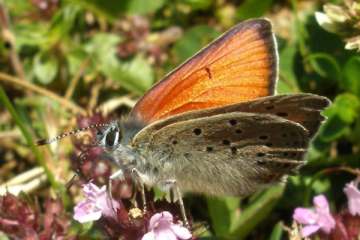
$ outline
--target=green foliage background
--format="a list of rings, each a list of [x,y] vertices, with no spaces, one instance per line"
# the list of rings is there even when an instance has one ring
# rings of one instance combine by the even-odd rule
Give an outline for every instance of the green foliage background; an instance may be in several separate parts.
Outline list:
[[[278,86],[278,93],[310,92],[329,97],[334,103],[323,113],[328,118],[313,143],[308,155],[308,164],[295,176],[291,176],[286,185],[274,186],[243,200],[235,198],[211,198],[188,195],[185,200],[196,221],[206,221],[210,227],[203,233],[204,239],[283,239],[287,234],[282,226],[291,224],[291,215],[296,206],[310,206],[314,195],[322,193],[328,197],[333,211],[339,211],[346,207],[346,200],[342,190],[344,184],[355,177],[345,171],[336,171],[340,167],[359,168],[360,118],[360,55],[355,51],[347,51],[341,38],[322,29],[315,20],[314,13],[320,11],[323,3],[340,1],[252,0],[235,1],[217,0],[155,0],[151,1],[143,0],[62,0],[52,8],[41,9],[37,0],[7,0],[2,3],[9,16],[8,27],[3,21],[1,27],[13,33],[13,42],[3,37],[0,41],[0,113],[0,145],[1,183],[36,165],[45,167],[53,190],[61,190],[64,183],[58,177],[68,178],[70,170],[57,171],[60,166],[64,166],[67,155],[71,150],[71,142],[64,141],[57,149],[50,148],[40,151],[33,146],[34,139],[57,133],[73,126],[75,115],[99,106],[107,106],[111,100],[121,98],[126,100],[113,114],[120,114],[167,72],[179,64],[231,26],[244,19],[264,16],[272,20],[278,41],[280,60],[280,76]],[[12,75],[37,87],[43,88],[80,107],[72,107],[29,87],[7,81],[3,74]],[[123,25],[130,24],[134,16],[138,16],[149,25],[145,27],[148,33],[130,38]],[[165,44],[161,44],[165,31],[175,27],[180,34],[174,34],[174,39]],[[119,46],[125,46],[130,41],[140,41],[143,46],[124,53]],[[32,193],[41,198],[49,189]],[[74,91],[66,95],[75,80]],[[91,237],[91,231],[84,232],[85,236]],[[14,54],[20,62],[14,64]]]

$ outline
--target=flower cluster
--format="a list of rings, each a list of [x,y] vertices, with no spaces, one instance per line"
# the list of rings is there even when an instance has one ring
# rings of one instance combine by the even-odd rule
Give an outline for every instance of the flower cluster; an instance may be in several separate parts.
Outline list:
[[[166,211],[164,211],[160,213],[157,213],[151,217],[149,224],[149,229],[150,231],[143,236],[142,240],[174,240],[179,239],[184,240],[193,238],[190,232],[187,228],[186,228],[178,224],[174,224],[173,221],[173,217],[170,212]]]
[[[77,204],[74,209],[75,214],[74,215],[74,219],[82,223],[90,221],[98,220],[103,215],[109,217],[116,218],[116,211],[120,208],[120,204],[112,199],[108,196],[108,192],[106,190],[106,185],[99,188],[91,182],[84,185],[83,190],[86,199],[82,201]]]
[[[360,52],[360,3],[355,0],[346,0],[343,5],[337,5],[329,3],[325,4],[323,8],[324,12],[316,12],[315,16],[317,21],[321,27],[330,32],[338,34],[344,37],[346,44],[344,49],[356,49]]]
[[[313,201],[315,209],[300,208],[296,208],[293,216],[294,220],[301,224],[305,225],[302,229],[301,234],[304,237],[310,236],[312,234],[320,230],[328,234],[334,229],[335,225],[335,221],[330,212],[328,201],[324,195],[321,195],[314,197]]]
[[[111,199],[106,190],[106,186],[98,187],[94,184],[90,182],[90,183],[84,185],[83,188],[85,199],[77,204],[74,209],[74,219],[82,223],[98,220],[102,217],[112,220],[122,226],[127,225],[127,229],[130,225],[134,225],[132,230],[137,227],[132,222],[133,219],[137,219],[136,223],[140,220],[136,218],[141,218],[145,221],[140,222],[147,222],[146,216],[145,216],[137,209],[133,209],[127,213],[122,203],[113,199]],[[162,211],[161,213],[157,213],[152,216],[148,222],[147,232],[142,236],[142,240],[175,240],[179,239],[184,240],[192,238],[192,235],[188,229],[179,224],[175,224],[173,216],[169,211]],[[135,235],[129,235],[123,232],[122,234],[128,236],[127,239],[138,239],[138,234],[143,232],[144,228],[143,229],[141,223],[138,227]],[[124,214],[117,214],[121,211]]]
[[[331,237],[331,239],[352,239],[360,234],[360,192],[358,188],[359,180],[359,178],[347,184],[344,188],[344,192],[348,199],[348,211],[338,214],[332,214],[329,205],[327,198],[323,195],[315,196],[313,200],[314,208],[296,208],[293,215],[293,219],[298,223],[302,225],[301,234],[302,237],[307,237],[316,233],[320,232]],[[353,225],[357,226],[353,229]]]
[[[354,216],[356,215],[360,216],[360,192],[358,188],[359,182],[360,182],[360,178],[357,179],[345,185],[344,191],[348,199],[348,206],[350,214]]]
[[[4,232],[12,239],[56,239],[68,239],[75,239],[75,237],[69,235],[71,222],[66,213],[60,200],[47,199],[43,207],[45,210],[44,214],[40,212],[40,206],[33,206],[29,203],[20,199],[14,195],[8,194],[4,196],[0,196],[0,232]]]

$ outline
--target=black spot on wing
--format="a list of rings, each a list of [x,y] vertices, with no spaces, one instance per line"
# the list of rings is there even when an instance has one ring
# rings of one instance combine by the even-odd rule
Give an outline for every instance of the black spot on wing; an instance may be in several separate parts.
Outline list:
[[[202,131],[200,128],[195,128],[193,131],[194,134],[198,136],[201,135]]]

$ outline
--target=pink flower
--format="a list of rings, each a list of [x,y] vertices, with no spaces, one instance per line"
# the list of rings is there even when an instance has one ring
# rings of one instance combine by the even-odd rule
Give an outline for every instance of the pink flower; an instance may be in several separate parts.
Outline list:
[[[193,236],[192,235],[188,229],[178,224],[174,224],[173,221],[173,217],[170,212],[164,211],[163,212],[155,214],[151,217],[149,225],[149,232],[145,234],[142,238],[142,240],[176,240],[180,239],[182,240],[189,239]]]
[[[116,218],[116,214],[115,210],[120,208],[120,204],[116,201],[110,199],[106,190],[106,186],[105,185],[100,188],[90,182],[83,185],[83,191],[86,198],[82,201],[77,204],[74,208],[74,219],[82,223],[83,223],[100,219],[102,215],[106,217]]]
[[[360,216],[360,192],[358,188],[358,183],[359,185],[360,178],[359,178],[354,181],[352,181],[345,186],[344,191],[348,199],[348,205],[349,211],[353,216],[358,215]]]
[[[315,209],[300,208],[296,208],[293,215],[293,219],[300,224],[304,225],[301,231],[302,237],[307,237],[311,235],[320,230],[327,234],[329,234],[335,227],[335,221],[330,212],[328,201],[324,195],[319,195],[315,197],[314,196],[313,201]]]

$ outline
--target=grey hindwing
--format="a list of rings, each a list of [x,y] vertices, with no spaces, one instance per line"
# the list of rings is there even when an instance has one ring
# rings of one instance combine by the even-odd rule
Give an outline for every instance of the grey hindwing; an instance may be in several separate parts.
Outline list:
[[[202,117],[198,116],[165,124],[161,122],[152,124],[141,131],[135,137],[133,141],[133,148],[142,149],[142,154],[153,167],[157,169],[158,178],[175,178],[182,190],[217,195],[229,195],[244,196],[250,194],[260,187],[280,180],[284,174],[285,175],[302,165],[304,156],[310,139],[310,132],[300,124],[275,115],[264,113],[230,112],[223,112]],[[163,127],[156,127],[157,123]]]

